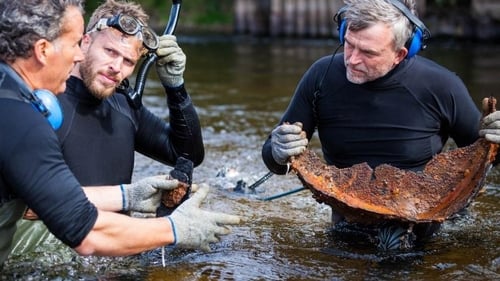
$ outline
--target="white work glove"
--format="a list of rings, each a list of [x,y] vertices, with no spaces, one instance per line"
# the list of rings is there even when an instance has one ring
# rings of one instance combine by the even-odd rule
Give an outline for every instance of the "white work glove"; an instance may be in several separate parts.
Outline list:
[[[209,191],[208,185],[204,184],[200,184],[198,191],[190,198],[177,207],[171,215],[166,217],[170,220],[174,236],[174,245],[181,248],[192,249],[201,249],[206,251],[210,251],[209,243],[218,242],[221,235],[226,235],[230,233],[230,229],[226,225],[234,225],[240,223],[240,219],[238,216],[203,210],[199,208],[200,204],[206,197]]]
[[[145,178],[137,182],[129,184],[122,184],[122,199],[123,205],[122,207],[124,211],[129,211],[150,214],[155,214],[157,209],[160,205],[163,190],[171,190],[177,188],[181,182],[175,179],[171,179],[166,175],[162,175],[160,176],[156,176]]]
[[[157,73],[162,84],[167,87],[178,87],[184,83],[183,74],[185,69],[186,61],[186,57],[184,53],[177,43],[175,35],[164,35],[159,38],[159,46],[156,52],[158,59],[156,63],[156,67]]]
[[[496,111],[488,115],[483,118],[481,128],[479,132],[479,135],[489,141],[495,143],[500,144],[500,111]]]
[[[271,138],[272,154],[273,158],[278,164],[282,165],[286,165],[288,161],[289,157],[293,156],[298,155],[303,152],[308,144],[308,140],[306,134],[302,129],[302,123],[298,122],[292,124],[284,124],[277,127],[272,131]]]

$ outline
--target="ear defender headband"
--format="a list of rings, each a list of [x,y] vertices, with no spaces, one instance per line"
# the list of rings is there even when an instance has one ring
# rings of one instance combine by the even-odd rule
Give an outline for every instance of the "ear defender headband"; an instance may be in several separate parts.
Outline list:
[[[416,17],[403,3],[397,0],[389,0],[390,3],[400,11],[403,13],[403,14],[411,23],[414,26],[412,34],[408,40],[405,44],[405,46],[408,50],[407,58],[410,58],[417,54],[421,50],[426,49],[425,40],[430,39],[430,32],[423,22]],[[339,39],[341,44],[344,44],[344,39],[347,29],[347,22],[343,14],[347,11],[347,6],[344,6],[335,14],[334,19],[338,25]]]

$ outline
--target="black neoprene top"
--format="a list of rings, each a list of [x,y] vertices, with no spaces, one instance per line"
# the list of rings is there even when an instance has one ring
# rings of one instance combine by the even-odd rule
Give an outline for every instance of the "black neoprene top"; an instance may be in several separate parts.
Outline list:
[[[183,85],[177,88],[167,88],[167,100],[169,111],[169,123],[153,114],[145,106],[135,109],[130,106],[124,94],[116,93],[107,99],[99,100],[90,94],[81,80],[72,76],[67,82],[67,87],[65,93],[58,96],[64,113],[64,121],[62,126],[57,132],[65,159],[79,181],[84,185],[101,185],[130,183],[134,166],[134,150],[170,166],[175,165],[176,159],[180,156],[192,160],[195,166],[200,164],[204,157],[204,149],[199,119],[193,104]]]
[[[453,138],[459,147],[468,145],[477,140],[481,115],[462,81],[457,75],[428,59],[418,56],[405,60],[387,75],[377,80],[359,85],[351,83],[346,79],[346,71],[343,60],[343,54],[337,54],[333,59],[329,56],[320,59],[311,66],[304,75],[298,85],[291,101],[279,124],[301,122],[309,140],[317,128],[324,158],[327,164],[342,168],[366,161],[372,168],[384,163],[404,169],[420,170],[435,155],[440,152],[449,137]],[[279,165],[272,159],[270,135],[263,147],[262,153],[263,159],[268,168],[275,173],[283,175],[286,171],[286,166]],[[318,86],[323,77],[322,87]]]
[[[35,212],[53,234],[70,247],[77,247],[91,230],[97,218],[97,210],[93,204],[89,202],[80,185],[64,161],[56,134],[43,115],[34,109],[32,105],[26,101],[2,97],[7,90],[17,93],[21,92],[21,87],[4,69],[0,69],[0,204],[16,199],[20,199]],[[0,228],[9,226],[1,224],[4,220],[0,220]],[[12,237],[0,237],[0,239],[12,239]],[[23,213],[15,215],[21,217]],[[3,63],[1,67],[6,67]]]

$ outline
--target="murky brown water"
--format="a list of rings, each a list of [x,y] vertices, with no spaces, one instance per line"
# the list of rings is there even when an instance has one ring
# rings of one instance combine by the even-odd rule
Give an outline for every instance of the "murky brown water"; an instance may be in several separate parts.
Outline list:
[[[260,157],[261,147],[267,135],[277,122],[287,105],[300,76],[315,59],[334,51],[336,41],[298,41],[262,42],[247,40],[218,40],[199,38],[179,37],[188,59],[185,81],[197,107],[202,121],[206,150],[206,160],[195,170],[194,182],[208,182],[213,188],[205,204],[206,208],[237,214],[245,217],[245,222],[212,248],[212,252],[188,251],[167,248],[163,268],[160,250],[130,258],[73,258],[69,255],[60,258],[49,253],[35,255],[29,259],[9,263],[0,280],[71,280],[75,279],[86,280],[500,280],[500,211],[499,200],[500,172],[498,168],[493,169],[489,175],[485,192],[472,204],[468,216],[453,222],[447,222],[437,236],[423,247],[407,252],[385,253],[379,251],[361,235],[354,233],[334,233],[329,230],[330,208],[316,202],[309,191],[303,191],[271,201],[263,201],[259,199],[294,189],[301,185],[294,175],[271,177],[257,188],[258,193],[240,193],[232,191],[240,179],[250,185],[268,172]],[[430,43],[428,50],[420,54],[434,59],[455,71],[464,79],[477,103],[485,96],[496,95],[500,85],[500,45],[465,47],[455,43],[435,44]],[[152,79],[148,83],[149,91],[143,102],[161,116],[168,116],[164,109],[164,96]],[[134,177],[139,178],[165,172],[170,169],[138,155]],[[313,140],[312,145],[319,149],[318,142]],[[156,79],[153,70],[151,78]]]

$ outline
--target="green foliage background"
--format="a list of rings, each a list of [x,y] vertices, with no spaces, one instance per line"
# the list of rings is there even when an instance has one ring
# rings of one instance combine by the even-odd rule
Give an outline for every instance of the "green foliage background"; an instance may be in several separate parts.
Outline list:
[[[233,16],[233,0],[187,0],[182,2],[179,28],[192,29],[210,29],[220,27],[228,27],[232,26]],[[140,3],[150,17],[150,24],[156,31],[162,31],[168,19],[172,2],[169,0],[137,0],[136,3]],[[90,17],[93,10],[105,0],[86,0],[85,4],[86,18]]]
[[[178,27],[179,30],[188,31],[231,31],[232,29],[234,0],[182,0],[180,21]],[[145,10],[150,16],[150,20],[149,24],[158,32],[162,32],[168,19],[172,2],[171,0],[135,0],[136,3],[140,3]],[[425,0],[430,12],[446,11],[448,12],[456,8],[469,9],[471,0]],[[95,8],[106,0],[86,0],[86,14],[87,20]]]

